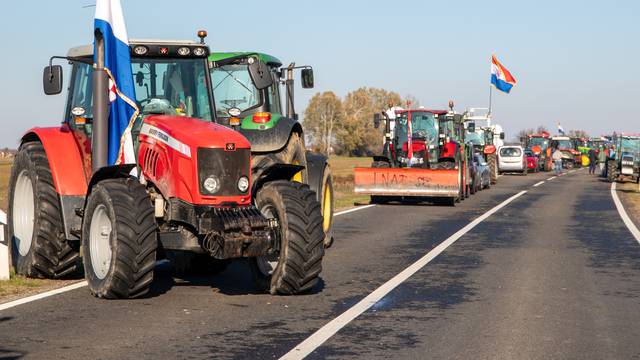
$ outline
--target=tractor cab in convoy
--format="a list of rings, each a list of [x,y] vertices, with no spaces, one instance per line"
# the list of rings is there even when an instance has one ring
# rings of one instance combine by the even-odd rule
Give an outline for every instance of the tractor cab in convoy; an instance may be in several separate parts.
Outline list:
[[[487,108],[469,108],[463,113],[464,121],[467,125],[466,136],[468,141],[472,143],[476,151],[483,153],[490,171],[491,184],[497,183],[498,173],[497,149],[503,145],[505,135],[500,125],[496,124],[492,124],[491,114]]]
[[[581,153],[577,150],[574,141],[570,137],[566,136],[555,136],[550,139],[550,149],[558,148],[562,154],[562,164],[563,168],[575,168],[580,167],[582,162],[581,157],[582,157]]]
[[[616,181],[622,179],[630,179],[635,182],[640,182],[640,135],[623,134],[615,136],[612,140],[613,144],[615,144],[615,153],[607,159],[606,176],[609,181]]]
[[[333,192],[331,170],[326,156],[306,150],[304,132],[295,110],[294,87],[294,72],[300,69],[302,89],[314,88],[313,70],[311,66],[297,66],[293,63],[285,67],[279,59],[268,54],[252,52],[214,52],[208,57],[211,64],[210,73],[218,122],[239,131],[250,141],[252,149],[252,175],[254,179],[277,168],[281,164],[291,164],[303,166],[302,170],[294,175],[293,180],[308,184],[316,193],[317,199],[321,204],[326,247],[331,246],[332,240]],[[284,108],[282,102],[283,96],[286,102]]]
[[[549,146],[550,144],[550,134],[544,130],[543,132],[534,134],[530,134],[525,137],[522,141],[526,149],[532,152],[534,156],[538,157],[538,165],[540,170],[547,171],[551,171],[553,164],[550,152],[551,150]]]
[[[390,130],[390,120],[385,112],[374,114],[374,127],[378,128],[384,120],[386,137],[381,156],[373,156],[373,162],[370,168],[355,168],[355,193],[371,195],[372,202],[383,202],[411,197],[422,197],[441,198],[452,204],[465,198],[469,194],[468,157],[464,142],[464,132],[462,116],[451,111],[418,109],[396,111],[395,130],[392,137]]]
[[[102,37],[96,36],[96,58],[92,45],[73,48],[63,58],[71,64],[70,84],[62,126],[32,128],[22,137],[12,172],[10,187],[8,235],[11,242],[13,264],[18,274],[35,277],[60,278],[79,271],[81,252],[85,275],[91,292],[100,298],[127,298],[141,296],[148,292],[153,279],[153,269],[157,259],[168,258],[178,272],[212,273],[234,258],[248,258],[258,288],[272,293],[293,294],[307,291],[317,283],[323,255],[320,206],[308,186],[290,180],[303,168],[298,165],[283,165],[265,174],[253,175],[251,171],[251,149],[249,141],[241,134],[216,123],[214,94],[209,73],[209,47],[203,43],[207,32],[199,31],[201,41],[129,40],[135,98],[126,100],[138,109],[130,126],[135,158],[107,167],[107,140],[110,135],[108,113],[111,87],[104,65],[104,45]],[[44,92],[50,96],[62,92],[62,66],[49,64],[43,71]]]

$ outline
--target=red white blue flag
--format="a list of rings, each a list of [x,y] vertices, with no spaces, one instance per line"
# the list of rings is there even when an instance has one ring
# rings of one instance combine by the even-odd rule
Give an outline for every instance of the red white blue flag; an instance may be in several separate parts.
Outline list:
[[[506,93],[510,92],[512,87],[515,86],[516,82],[515,78],[511,74],[497,59],[494,54],[492,55],[491,74],[491,82],[497,89],[502,91]]]
[[[135,162],[134,150],[131,135],[131,126],[139,110],[135,102],[135,95],[128,38],[120,0],[97,0],[94,24],[94,29],[100,31],[104,37],[105,59],[105,69],[109,78],[109,98],[110,102],[109,113],[108,160],[109,165]]]

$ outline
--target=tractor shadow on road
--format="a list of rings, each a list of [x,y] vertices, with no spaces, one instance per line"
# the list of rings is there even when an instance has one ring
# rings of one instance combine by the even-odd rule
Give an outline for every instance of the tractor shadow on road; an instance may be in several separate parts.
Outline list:
[[[163,263],[156,266],[154,277],[154,282],[147,297],[154,297],[159,296],[168,292],[174,287],[193,286],[215,288],[220,294],[229,295],[265,295],[265,292],[261,291],[255,287],[249,267],[249,265],[246,259],[239,259],[232,262],[227,269],[217,274],[202,276],[193,275],[185,276],[176,276],[172,274],[171,267],[168,263]],[[325,284],[321,277],[317,284],[313,287],[311,291],[300,295],[312,295],[320,293],[323,291]]]

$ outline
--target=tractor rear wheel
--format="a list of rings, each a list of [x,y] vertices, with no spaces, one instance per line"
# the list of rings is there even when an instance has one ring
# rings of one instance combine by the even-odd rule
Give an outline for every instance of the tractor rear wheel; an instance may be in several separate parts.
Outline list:
[[[82,229],[82,248],[84,257],[85,276],[90,290],[96,297],[112,299],[119,298],[133,298],[145,295],[151,286],[156,258],[157,240],[157,226],[151,200],[144,186],[135,178],[105,179],[94,186],[88,198],[84,213]]]
[[[496,153],[492,153],[487,155],[487,162],[489,167],[490,173],[490,183],[492,184],[496,184],[498,175],[497,162],[497,158]]]
[[[617,177],[617,165],[615,161],[613,160],[608,160],[607,163],[607,181],[612,182],[616,181]]]
[[[59,196],[55,189],[52,174],[44,148],[40,142],[27,142],[21,146],[13,164],[9,189],[8,228],[8,237],[11,247],[12,263],[17,274],[32,277],[57,279],[77,273],[81,266],[77,249],[72,246],[65,240]]]
[[[281,294],[285,295],[302,293],[312,289],[318,281],[322,266],[322,260],[324,253],[323,241],[324,237],[321,207],[317,200],[315,194],[306,184],[280,180],[267,183],[258,191],[255,201],[257,208],[268,218],[276,218],[280,226],[276,233],[277,250],[272,254],[250,259],[250,264],[256,285],[260,290],[267,291],[273,294]]]
[[[333,242],[333,213],[334,209],[333,188],[331,170],[328,165],[324,168],[321,185],[321,193],[318,199],[321,205],[321,210],[323,218],[323,230],[325,234],[324,243],[325,249],[331,246]]]

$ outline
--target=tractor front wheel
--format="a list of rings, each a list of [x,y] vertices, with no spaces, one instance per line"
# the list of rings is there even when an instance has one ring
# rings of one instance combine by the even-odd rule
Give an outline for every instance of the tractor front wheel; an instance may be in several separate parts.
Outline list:
[[[282,294],[286,295],[306,292],[312,289],[318,281],[322,266],[322,259],[324,255],[323,241],[324,237],[321,207],[317,200],[314,192],[305,184],[280,180],[267,183],[258,191],[255,201],[256,205],[265,217],[278,219],[279,228],[275,232],[277,246],[271,254],[250,259],[250,264],[256,285],[261,290],[276,294]]]
[[[54,186],[52,174],[44,148],[40,142],[28,142],[21,146],[13,164],[9,189],[8,228],[8,236],[10,240],[12,263],[17,274],[31,277],[56,279],[75,274],[81,267],[77,247],[72,247],[65,239],[59,198]]]
[[[150,198],[145,188],[136,178],[119,178],[104,180],[94,186],[87,200],[82,227],[82,248],[84,256],[85,275],[90,290],[96,297],[112,299],[119,298],[133,298],[145,295],[151,286],[156,258],[157,240],[157,226]]]

